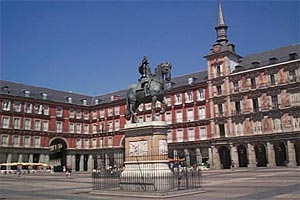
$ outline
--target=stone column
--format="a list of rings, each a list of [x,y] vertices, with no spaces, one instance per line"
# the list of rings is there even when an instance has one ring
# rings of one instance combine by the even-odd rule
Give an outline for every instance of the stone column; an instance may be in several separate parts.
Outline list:
[[[288,162],[287,166],[289,167],[293,167],[297,165],[296,162],[295,149],[293,143],[288,140],[287,143],[287,148],[288,158]]]
[[[202,157],[201,153],[200,148],[196,148],[196,152],[195,150],[196,154],[196,160],[197,164],[201,164],[202,162]]]
[[[272,167],[276,166],[275,160],[275,156],[274,147],[270,142],[267,142],[267,150],[268,162],[267,167]]]
[[[7,161],[5,162],[10,163],[11,163],[11,156],[13,155],[9,154],[7,156]],[[5,169],[10,170],[11,168],[11,166],[7,166],[7,168]]]
[[[28,162],[31,163],[33,162],[33,154],[31,154],[30,153]]]
[[[41,154],[39,158],[39,162],[41,163],[45,163],[45,155],[43,154]]]
[[[71,167],[75,172],[76,160],[76,156],[75,155],[71,155]]]
[[[80,161],[79,170],[80,172],[84,171],[84,155],[81,154],[80,157]]]
[[[69,166],[71,166],[73,170],[72,162],[72,155],[67,155],[66,165]]]
[[[91,155],[89,155],[88,160],[88,171],[91,172],[92,172],[92,171],[94,167],[93,165],[94,161],[93,156]]]
[[[248,156],[248,167],[251,168],[255,168],[256,166],[256,158],[255,153],[254,146],[249,143],[248,144],[247,152]]]
[[[23,162],[23,154],[19,154],[18,157],[18,162]]]
[[[216,146],[212,146],[211,149],[211,161],[212,159],[211,164],[211,168],[214,169],[219,169],[221,168],[220,164],[220,160],[217,148],[214,147]]]
[[[239,162],[237,148],[231,144],[230,143],[230,148],[231,160],[233,160],[235,164],[236,167],[239,167],[239,164],[238,160]]]
[[[45,155],[45,163],[49,164],[50,158],[49,160],[49,155]]]

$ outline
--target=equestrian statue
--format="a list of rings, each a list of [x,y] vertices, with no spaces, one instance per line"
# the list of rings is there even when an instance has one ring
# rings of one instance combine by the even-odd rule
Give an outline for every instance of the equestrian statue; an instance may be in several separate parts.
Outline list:
[[[142,62],[139,66],[139,71],[142,77],[139,79],[139,83],[131,85],[127,91],[126,102],[126,106],[127,106],[125,114],[125,118],[128,120],[132,119],[132,122],[136,122],[136,111],[140,104],[145,103],[152,103],[152,119],[154,116],[154,112],[156,101],[160,101],[163,107],[159,114],[163,114],[165,111],[166,103],[164,99],[164,89],[165,81],[171,81],[171,70],[172,66],[169,62],[159,64],[155,69],[155,73],[153,75],[151,72],[147,57],[144,56]]]

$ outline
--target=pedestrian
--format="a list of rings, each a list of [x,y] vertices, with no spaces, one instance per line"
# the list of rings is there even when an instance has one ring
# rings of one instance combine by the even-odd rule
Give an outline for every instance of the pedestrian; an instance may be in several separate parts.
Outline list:
[[[66,177],[70,179],[71,178],[72,168],[71,167],[67,167],[66,170]]]
[[[231,170],[233,171],[235,168],[235,163],[232,159],[231,161]]]

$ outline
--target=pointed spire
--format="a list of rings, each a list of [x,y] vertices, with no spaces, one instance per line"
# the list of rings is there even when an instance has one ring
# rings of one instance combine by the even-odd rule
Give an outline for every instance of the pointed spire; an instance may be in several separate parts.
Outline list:
[[[223,13],[221,2],[221,0],[219,0],[218,7],[218,18],[217,27],[216,25],[215,29],[217,33],[217,42],[222,43],[226,43],[228,42],[227,35],[227,28],[228,28],[226,24],[225,23]]]

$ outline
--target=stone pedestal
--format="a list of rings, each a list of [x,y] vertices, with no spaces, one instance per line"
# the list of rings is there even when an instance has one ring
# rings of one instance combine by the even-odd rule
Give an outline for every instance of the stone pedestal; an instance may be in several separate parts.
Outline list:
[[[169,168],[167,138],[167,124],[163,121],[153,121],[151,122],[146,122],[127,125],[122,131],[125,135],[125,168],[120,177],[120,188],[126,191],[160,191],[174,189],[174,177],[173,173]]]

